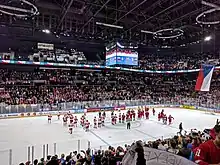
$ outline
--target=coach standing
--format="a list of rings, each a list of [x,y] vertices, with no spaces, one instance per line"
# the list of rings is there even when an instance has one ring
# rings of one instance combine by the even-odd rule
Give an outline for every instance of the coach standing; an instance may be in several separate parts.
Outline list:
[[[131,125],[130,121],[128,121],[127,124],[127,129],[130,129]]]

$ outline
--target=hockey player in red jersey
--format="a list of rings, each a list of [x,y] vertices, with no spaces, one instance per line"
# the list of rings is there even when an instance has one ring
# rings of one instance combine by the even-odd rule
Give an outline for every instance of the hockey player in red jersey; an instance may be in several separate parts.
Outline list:
[[[88,120],[86,120],[85,125],[85,131],[88,132],[89,130],[89,128],[90,124]]]
[[[111,118],[113,118],[114,114],[114,109],[111,113]]]
[[[102,113],[100,109],[98,116],[99,119],[102,115]]]
[[[134,110],[132,112],[133,117],[133,121],[135,121],[136,117],[136,114]]]
[[[102,116],[103,118],[104,116],[104,120],[106,118],[106,114],[105,111],[103,111]]]
[[[60,117],[61,113],[59,111],[57,115],[59,121],[60,119]]]
[[[78,120],[77,116],[75,116],[74,121],[74,127],[77,127]]]
[[[218,124],[219,125],[215,125],[214,129],[215,133],[215,139],[212,139],[204,143],[200,144],[200,146],[196,149],[195,150],[195,154],[194,159],[197,164],[202,165],[220,165],[220,125]]]
[[[67,115],[64,115],[63,118],[63,125],[66,126],[67,124]]]
[[[114,120],[114,126],[117,122],[117,115],[115,113]]]
[[[130,119],[130,116],[127,112],[126,117],[126,121],[127,123]]]
[[[101,122],[102,126],[105,126],[105,116],[102,116],[101,118]]]
[[[137,113],[138,115],[138,119],[142,118],[141,117],[140,109],[139,108]]]
[[[160,121],[161,117],[161,113],[159,111],[158,116],[158,121]]]
[[[145,111],[145,115],[146,119],[149,119],[149,111]]]
[[[113,126],[115,122],[114,121],[115,116],[113,115],[112,114],[111,119],[112,124]]]
[[[169,115],[168,119],[169,125],[171,125],[173,120],[175,119],[170,115]]]
[[[83,128],[85,124],[85,116],[82,116],[81,119],[80,123]]]
[[[102,120],[101,116],[98,120],[98,126],[100,129],[102,124]]]
[[[51,123],[52,117],[52,115],[50,113],[48,116],[48,123]]]
[[[164,114],[163,119],[163,124],[165,124],[166,126],[167,122],[168,119],[166,114]]]
[[[130,110],[129,117],[131,120],[132,122],[133,115],[131,111]]]
[[[69,133],[72,134],[74,125],[75,124],[71,123],[67,126],[69,126]]]
[[[120,112],[119,115],[119,123],[123,122],[120,120],[122,120],[122,116]]]
[[[97,120],[95,116],[93,121],[94,123],[94,128],[97,129]],[[101,115],[100,116],[101,118]]]
[[[155,115],[155,109],[153,107],[153,111],[152,109],[153,112],[154,117]]]
[[[122,115],[122,123],[126,122],[125,121],[125,119],[126,117],[124,113]]]
[[[144,118],[145,114],[144,113],[144,109],[142,109],[141,112],[141,118]]]
[[[71,115],[69,116],[70,120],[70,123],[73,123],[74,119],[73,115]]]
[[[164,115],[164,109],[162,109],[161,114],[161,119]]]

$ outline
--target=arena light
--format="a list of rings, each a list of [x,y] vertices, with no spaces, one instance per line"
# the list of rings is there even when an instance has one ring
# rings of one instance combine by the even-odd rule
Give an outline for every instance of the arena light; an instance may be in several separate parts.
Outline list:
[[[47,34],[50,34],[50,30],[46,29],[45,29],[41,31],[45,33]]]
[[[153,34],[155,33],[151,31],[141,30],[142,33]]]
[[[205,14],[210,14],[217,11],[220,11],[220,6],[215,5],[215,4],[204,1],[202,1],[202,4],[213,8],[212,9],[207,10],[199,14],[196,18],[196,22],[204,25],[212,25],[219,24],[220,22],[220,21],[204,21],[200,20],[201,17],[205,17],[207,15]]]
[[[202,4],[213,8],[219,8],[219,6],[209,2],[207,2],[203,0],[202,0]]]
[[[16,7],[11,6],[7,5],[0,5],[0,13],[3,13],[4,14],[18,17],[23,18],[30,16],[40,15],[39,14],[37,7],[32,3],[27,0],[20,0],[22,3],[27,5],[31,7],[31,9],[27,10],[29,9],[27,9]],[[20,14],[13,13],[16,11],[16,12],[20,12]]]
[[[208,36],[204,38],[204,41],[209,41],[213,38],[210,36]]]
[[[121,26],[110,24],[102,23],[100,22],[96,22],[97,25],[102,25],[103,26],[115,28],[122,29],[124,28]]]
[[[184,31],[182,29],[178,28],[172,29],[174,28],[169,28],[171,29],[162,29],[155,32],[154,34],[156,38],[165,39],[169,39],[176,38],[182,35],[183,35]],[[166,36],[158,35],[164,33],[162,32],[167,32],[170,31],[171,33],[175,32],[178,34],[174,35]]]
[[[143,33],[152,34],[154,38],[167,39],[177,38],[178,37],[183,35],[184,31],[182,29],[178,28],[170,28],[168,29],[162,29],[155,32],[143,30],[140,31]],[[176,32],[177,34],[172,35],[172,34],[169,36],[163,36],[164,31],[165,32],[169,32],[170,31],[171,33]]]

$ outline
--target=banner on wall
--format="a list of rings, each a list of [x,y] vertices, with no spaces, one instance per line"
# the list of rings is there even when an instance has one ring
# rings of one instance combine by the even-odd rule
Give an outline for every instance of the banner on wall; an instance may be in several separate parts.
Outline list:
[[[196,109],[196,107],[195,106],[187,105],[183,105],[182,107],[186,109]]]
[[[87,112],[97,112],[101,110],[102,111],[107,111],[117,110],[121,109],[119,110],[124,110],[127,108],[124,106],[114,106],[116,107],[111,106],[109,107],[99,107],[91,108],[87,108]]]
[[[101,110],[100,108],[87,108],[87,112],[97,112]]]
[[[84,113],[85,112],[84,109],[73,109],[72,112],[75,113]]]
[[[124,105],[120,106],[113,107],[116,109],[114,110],[125,110],[126,108],[126,106]]]

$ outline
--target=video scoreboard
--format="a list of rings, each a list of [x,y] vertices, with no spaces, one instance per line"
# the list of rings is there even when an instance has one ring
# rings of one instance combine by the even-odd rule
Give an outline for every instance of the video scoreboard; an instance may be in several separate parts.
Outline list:
[[[130,44],[123,44],[123,45],[118,42],[114,43],[116,44],[113,43],[107,46],[106,49],[106,66],[119,65],[124,65],[137,66],[138,64],[138,57],[137,46],[133,46]]]

